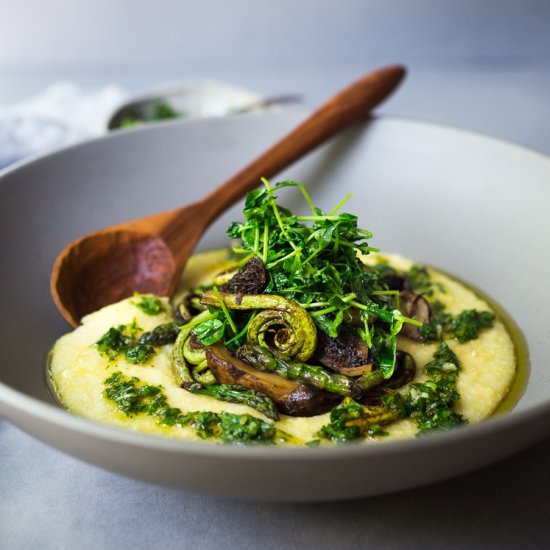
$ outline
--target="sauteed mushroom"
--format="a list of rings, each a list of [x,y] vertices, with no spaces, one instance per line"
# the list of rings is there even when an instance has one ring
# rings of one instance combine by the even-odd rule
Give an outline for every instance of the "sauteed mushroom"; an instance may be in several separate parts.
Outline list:
[[[263,262],[257,257],[253,257],[228,281],[218,287],[219,291],[230,294],[260,294],[266,286],[266,274]]]
[[[337,396],[285,378],[270,372],[263,372],[255,368],[236,357],[219,342],[205,348],[208,365],[219,384],[238,384],[247,388],[263,393],[273,400],[280,412],[292,416],[313,416],[326,412],[334,407]]]
[[[421,294],[416,294],[408,290],[404,290],[399,293],[400,303],[400,311],[406,316],[414,319],[423,323],[430,321],[431,311],[429,303]],[[401,334],[417,341],[425,341],[425,339],[420,332],[419,327],[408,323],[407,323],[402,326]]]
[[[321,331],[318,331],[317,344],[314,354],[314,358],[322,364],[330,369],[349,376],[359,376],[370,372],[372,366],[369,361],[369,349],[365,342],[359,337],[354,329],[342,326],[340,335],[337,337],[331,337]]]

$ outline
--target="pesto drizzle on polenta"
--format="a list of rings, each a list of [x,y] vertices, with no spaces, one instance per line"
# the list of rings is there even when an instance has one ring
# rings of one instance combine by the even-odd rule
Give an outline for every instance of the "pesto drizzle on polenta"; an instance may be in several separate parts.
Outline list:
[[[95,344],[99,352],[112,361],[120,356],[124,357],[126,361],[132,364],[145,364],[154,353],[154,349],[152,345],[145,343],[140,343],[137,334],[142,331],[135,321],[129,324],[111,327]]]
[[[411,383],[404,393],[394,392],[383,400],[386,406],[397,411],[402,418],[409,418],[415,422],[419,429],[418,435],[437,430],[447,430],[466,422],[463,417],[454,411],[454,407],[460,397],[456,385],[460,367],[460,363],[456,355],[445,342],[442,342],[434,355],[434,359],[425,366],[425,371],[430,377],[427,381],[420,383]]]
[[[147,295],[142,295],[136,292],[134,295],[135,299],[139,298],[139,301],[133,301],[132,303],[141,310],[148,315],[153,316],[157,315],[162,312],[162,304],[159,298],[155,296]]]
[[[127,416],[132,416],[140,414],[156,417],[160,425],[171,426],[191,426],[197,435],[203,439],[212,438],[217,438],[224,442],[234,444],[273,443],[276,438],[285,438],[283,433],[275,428],[273,424],[246,414],[240,415],[223,412],[219,413],[204,411],[196,411],[183,414],[180,409],[169,405],[161,387],[142,383],[137,377],[128,378],[118,370],[105,380],[104,397],[113,402],[118,410]]]

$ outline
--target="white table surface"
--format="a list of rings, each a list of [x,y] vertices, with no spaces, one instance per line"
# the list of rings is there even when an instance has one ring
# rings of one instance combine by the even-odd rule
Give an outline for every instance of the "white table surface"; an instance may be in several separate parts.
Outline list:
[[[397,494],[354,501],[317,504],[278,504],[231,501],[179,492],[128,479],[78,461],[39,442],[0,419],[0,549],[182,548],[215,549],[314,548],[318,549],[399,548],[550,548],[550,438],[518,455],[480,471],[432,486]],[[414,66],[404,87],[380,112],[430,120],[492,134],[550,154],[550,64],[539,60],[536,64],[495,67],[462,64],[455,67]],[[266,94],[303,92],[306,104],[313,106],[369,68],[355,65],[300,71],[291,68],[268,73],[221,70],[214,74],[198,73],[193,77],[210,77],[246,86]],[[101,86],[112,81],[137,92],[164,81],[177,80],[181,75],[165,73],[86,74],[45,72],[41,73],[12,70],[0,74],[0,104],[25,98],[58,79],[69,79],[86,86]]]

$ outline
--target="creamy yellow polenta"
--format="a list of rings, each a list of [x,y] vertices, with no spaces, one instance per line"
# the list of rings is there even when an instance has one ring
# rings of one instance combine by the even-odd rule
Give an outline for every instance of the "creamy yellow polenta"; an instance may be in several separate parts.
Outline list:
[[[144,332],[172,319],[171,306],[167,299],[162,299],[163,311],[155,316],[148,315],[135,305],[137,299],[129,298],[84,317],[80,327],[59,339],[52,350],[49,363],[50,380],[59,399],[66,408],[77,415],[136,431],[188,440],[199,440],[192,428],[176,426],[170,427],[159,425],[154,417],[143,415],[127,417],[103,396],[104,381],[113,372],[120,371],[127,376],[134,376],[146,383],[162,387],[170,405],[179,408],[183,413],[195,411],[229,412],[263,417],[260,412],[246,406],[219,401],[211,397],[196,395],[180,388],[173,375],[171,365],[171,345],[162,346],[146,365],[131,365],[123,358],[110,361],[101,355],[94,344],[110,327],[135,322]],[[516,372],[516,358],[512,340],[502,322],[497,319],[493,328],[481,332],[478,339],[462,344],[449,340],[449,344],[462,363],[457,385],[461,398],[455,410],[470,422],[476,422],[492,414],[509,390]],[[446,292],[437,292],[435,297],[444,303],[449,313],[457,314],[466,309],[491,310],[488,304],[463,285],[439,272],[430,270],[432,281],[443,284]],[[215,251],[196,255],[190,262],[182,280],[182,287],[192,287],[209,281],[230,263],[225,262],[226,251]],[[316,432],[330,420],[328,413],[316,417],[302,418],[282,416],[276,426],[304,443],[313,439]],[[422,367],[432,359],[438,344],[423,344],[401,337],[397,347],[412,354],[417,364],[416,382],[425,379]],[[385,428],[390,434],[382,440],[412,437],[416,432],[416,425],[407,420],[400,420]],[[383,255],[383,259],[400,270],[408,270],[412,262],[398,255]],[[366,258],[366,263],[379,261],[381,256],[372,255]]]

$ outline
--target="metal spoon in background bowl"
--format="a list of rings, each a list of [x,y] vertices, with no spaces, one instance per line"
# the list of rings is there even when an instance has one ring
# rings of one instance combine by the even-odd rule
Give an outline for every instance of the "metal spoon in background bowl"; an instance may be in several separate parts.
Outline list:
[[[249,191],[258,185],[262,177],[271,177],[353,123],[365,118],[371,110],[388,97],[400,83],[406,72],[403,66],[390,66],[366,75],[327,101],[303,122],[269,149],[198,202],[183,207],[109,227],[87,235],[68,245],[57,258],[51,276],[51,293],[57,307],[65,319],[75,328],[83,316],[137,292],[167,296],[172,294],[180,278],[181,272],[199,239],[212,221]]]

